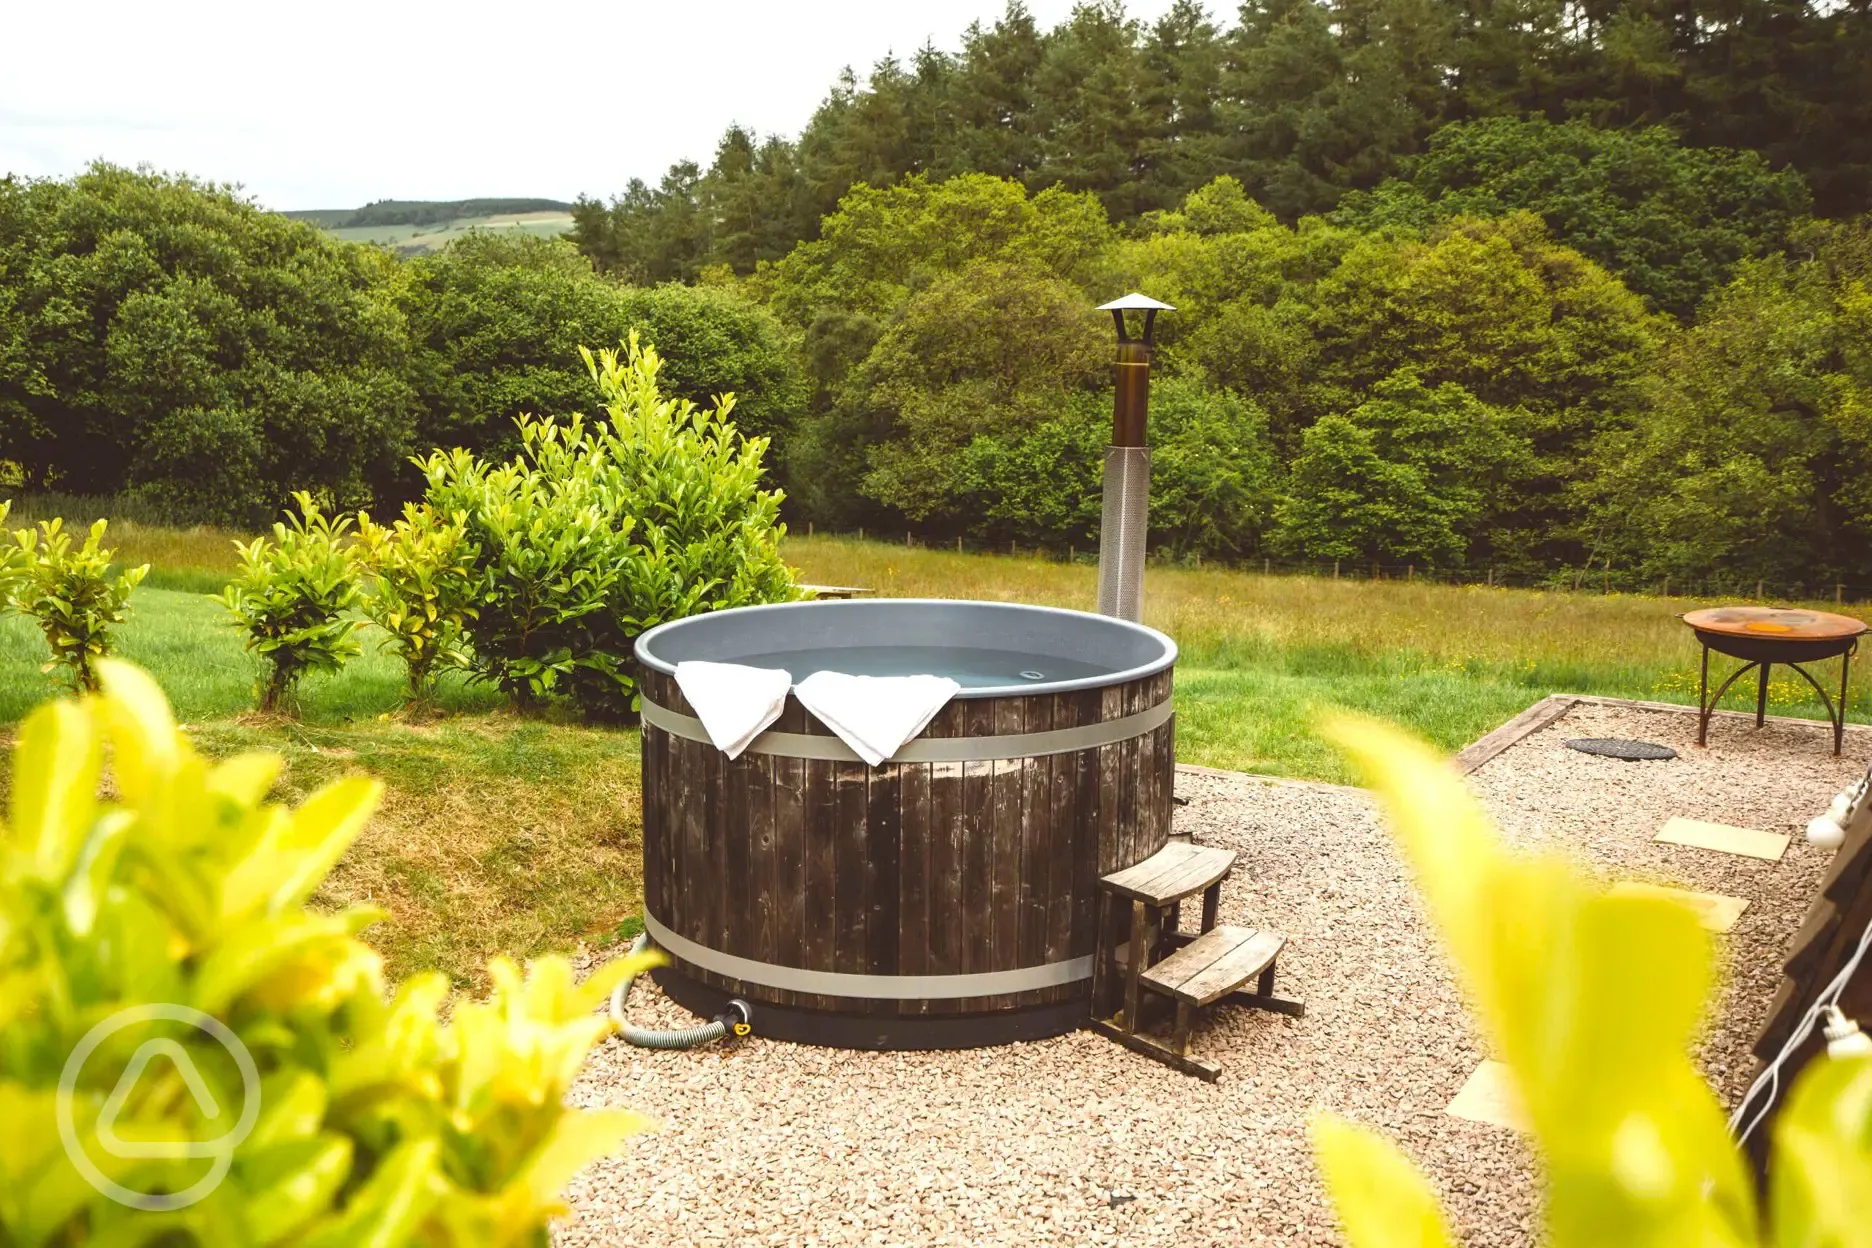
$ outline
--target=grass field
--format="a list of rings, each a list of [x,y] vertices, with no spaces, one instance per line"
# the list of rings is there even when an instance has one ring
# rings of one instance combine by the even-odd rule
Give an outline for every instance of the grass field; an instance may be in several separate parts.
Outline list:
[[[618,938],[639,907],[637,738],[635,732],[514,717],[489,688],[446,677],[439,718],[410,722],[399,715],[403,673],[364,630],[365,652],[335,677],[309,678],[295,719],[251,715],[256,669],[213,598],[234,567],[232,533],[116,522],[109,531],[123,561],[154,564],[121,635],[121,654],[154,673],[202,749],[215,756],[258,747],[280,750],[289,762],[281,787],[294,799],[346,770],[365,769],[387,782],[386,805],[325,890],[327,902],[374,901],[393,916],[371,934],[394,974],[435,966],[468,983],[493,950],[521,955]],[[1319,715],[1330,707],[1353,707],[1404,723],[1452,752],[1548,693],[1569,691],[1693,703],[1698,652],[1675,614],[1695,604],[1682,600],[1326,580],[1154,567],[1146,576],[1147,621],[1177,639],[1178,758],[1219,767],[1340,782],[1350,774],[1313,732]],[[1022,557],[975,555],[832,538],[791,538],[785,552],[809,582],[864,585],[890,596],[969,597],[1091,608],[1097,569]],[[0,616],[0,724],[13,723],[54,690],[39,668],[47,652],[30,620]],[[1819,715],[1792,680],[1778,679],[1771,691],[1777,713]],[[1866,686],[1855,679],[1855,702],[1865,705]]]
[[[1699,650],[1676,614],[1708,602],[1629,595],[1601,595],[1262,575],[1230,571],[1151,568],[1145,578],[1145,620],[1177,640],[1178,759],[1232,769],[1346,782],[1351,773],[1312,731],[1320,712],[1336,705],[1401,721],[1452,753],[1542,696],[1563,691],[1695,704]],[[893,596],[989,598],[1093,609],[1097,569],[1031,558],[970,554],[828,538],[789,539],[787,554],[810,582],[862,585]],[[1771,708],[1777,714],[1819,716],[1824,713],[1803,681],[1778,674],[1770,688]],[[1871,683],[1863,667],[1854,671],[1852,718],[1863,721]],[[1741,705],[1742,693],[1732,690],[1729,705]]]
[[[453,219],[445,224],[348,227],[328,230],[333,236],[346,241],[384,244],[405,255],[434,251],[473,229],[485,229],[505,232],[512,231],[540,237],[555,237],[569,231],[573,225],[571,215],[561,212],[530,212]]]

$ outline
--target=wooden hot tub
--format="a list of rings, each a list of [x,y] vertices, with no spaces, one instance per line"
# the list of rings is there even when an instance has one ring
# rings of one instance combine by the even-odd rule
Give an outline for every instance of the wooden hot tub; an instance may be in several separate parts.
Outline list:
[[[1174,642],[1136,624],[1076,612],[994,603],[885,600],[800,603],[713,613],[658,627],[637,642],[641,676],[646,928],[672,962],[656,976],[670,996],[699,1014],[714,1014],[730,996],[750,1001],[755,1032],[780,1038],[859,1048],[961,1047],[1057,1034],[1081,1025],[1088,1016],[1096,877],[1139,861],[1163,846],[1170,830],[1174,758],[1171,695]],[[783,718],[731,763],[707,739],[672,677],[675,663],[690,658],[788,668],[796,682],[820,668],[875,675],[923,671],[956,677],[964,691],[888,764],[872,769],[790,697]]]

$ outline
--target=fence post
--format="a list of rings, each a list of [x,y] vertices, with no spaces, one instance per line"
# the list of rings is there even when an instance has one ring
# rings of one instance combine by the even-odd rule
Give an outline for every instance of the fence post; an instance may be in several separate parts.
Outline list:
[[[1407,564],[1407,582],[1414,582],[1414,564]]]
[[[964,553],[964,540],[962,536],[958,536],[956,540],[956,547],[957,553]]]
[[[1271,575],[1271,559],[1264,557],[1264,576]]]
[[[1069,544],[1069,549],[1068,560],[1069,564],[1076,564],[1076,546]]]
[[[1755,597],[1758,602],[1763,598],[1763,592],[1764,580],[1758,579],[1757,589]]]
[[[1610,591],[1609,582],[1609,574],[1610,560],[1608,556],[1602,569],[1604,577],[1603,588],[1603,592],[1609,595]]]
[[[1494,569],[1491,564],[1487,573],[1487,586],[1491,588],[1494,586]]]
[[[1670,578],[1668,574],[1664,577],[1662,595],[1662,597],[1668,599],[1670,596]]]
[[[1334,565],[1334,570],[1333,577],[1336,582],[1340,577],[1340,560],[1335,558]]]
[[[808,525],[808,536],[811,537],[814,535],[814,527],[813,522],[809,520]]]
[[[857,531],[857,539],[862,542],[865,536],[864,529],[861,525]]]
[[[1836,583],[1836,590],[1835,597],[1836,605],[1843,603],[1843,584]]]

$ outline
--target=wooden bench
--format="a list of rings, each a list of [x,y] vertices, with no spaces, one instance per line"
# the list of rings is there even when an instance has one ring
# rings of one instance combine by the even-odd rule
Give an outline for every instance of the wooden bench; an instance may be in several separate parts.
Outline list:
[[[1212,1082],[1220,1075],[1220,1064],[1188,1054],[1195,1011],[1221,1001],[1301,1017],[1305,1007],[1274,994],[1275,964],[1286,938],[1274,932],[1216,923],[1221,884],[1232,871],[1237,857],[1232,851],[1173,842],[1142,862],[1102,878],[1094,978],[1093,1029],[1142,1054]],[[1176,1011],[1168,1044],[1141,1030],[1148,992],[1174,1002]],[[1181,902],[1199,893],[1203,896],[1201,926],[1195,934],[1179,930]],[[1130,909],[1128,937],[1121,948],[1116,937],[1126,901]],[[1122,975],[1122,998],[1114,1003],[1114,975]],[[1254,992],[1240,991],[1249,980],[1257,980]]]

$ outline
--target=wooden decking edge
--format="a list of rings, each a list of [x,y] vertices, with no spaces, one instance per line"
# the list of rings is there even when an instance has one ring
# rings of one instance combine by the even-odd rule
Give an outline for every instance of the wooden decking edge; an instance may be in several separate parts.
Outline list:
[[[1574,695],[1550,695],[1529,707],[1455,755],[1451,762],[1460,775],[1468,775],[1516,744],[1560,719],[1582,699]]]

